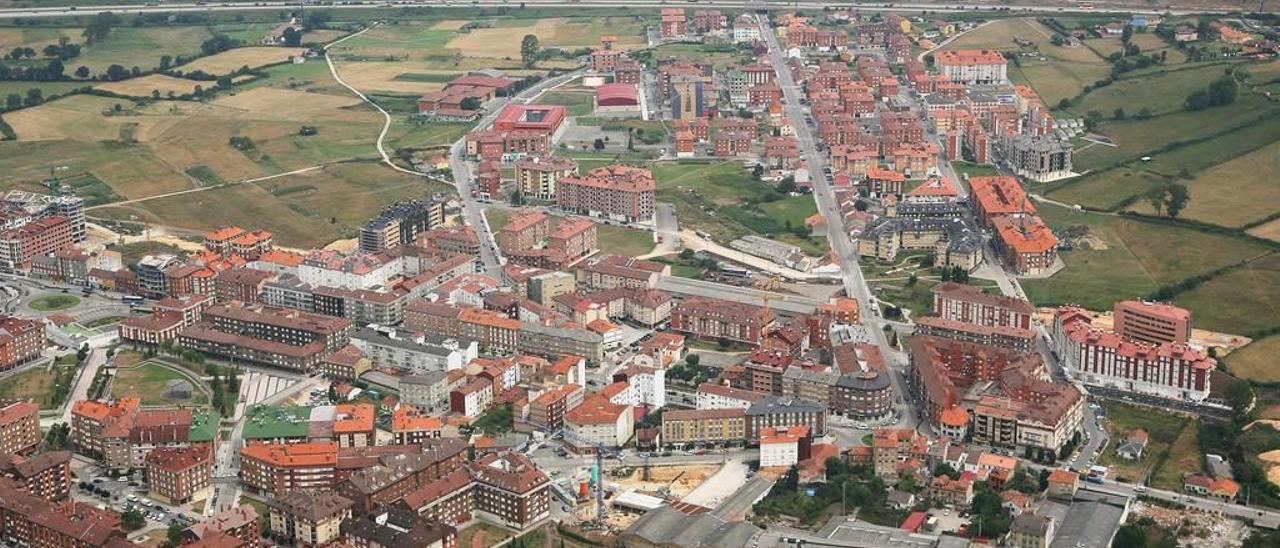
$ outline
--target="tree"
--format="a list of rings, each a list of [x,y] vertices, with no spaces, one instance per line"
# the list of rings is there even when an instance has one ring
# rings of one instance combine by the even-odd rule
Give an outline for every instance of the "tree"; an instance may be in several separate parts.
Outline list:
[[[604,150],[605,146],[604,140],[600,138],[596,138],[593,142],[592,146],[595,151],[599,152]]]
[[[1167,187],[1167,191],[1169,196],[1166,202],[1166,214],[1171,218],[1176,218],[1180,212],[1184,209],[1190,198],[1189,193],[1186,187],[1180,184],[1172,184]]]
[[[181,524],[173,523],[167,529],[166,534],[168,545],[172,547],[176,547],[180,545],[184,528]]]
[[[1123,44],[1128,45],[1131,39],[1133,34],[1133,30],[1131,26],[1125,25],[1122,32],[1121,40]]]
[[[475,97],[467,97],[459,103],[460,107],[464,110],[477,110],[481,108],[482,104],[480,99]]]
[[[908,278],[907,283],[907,287],[914,286],[918,282],[918,278],[915,273],[911,273]]]
[[[285,45],[291,47],[298,47],[301,43],[302,37],[302,33],[292,27],[288,27],[282,32],[282,37]]]
[[[135,507],[130,509],[122,514],[121,518],[123,527],[127,530],[132,531],[142,528],[145,524],[145,519],[141,511]]]
[[[1144,548],[1147,544],[1147,536],[1145,531],[1142,527],[1135,525],[1124,525],[1118,530],[1112,543],[1112,548]]]
[[[532,34],[528,34],[523,37],[521,44],[521,60],[526,67],[531,67],[536,63],[540,48],[538,36]]]
[[[693,367],[697,367],[700,362],[700,356],[696,354],[691,353],[686,356],[685,361],[689,366]]]
[[[24,106],[33,106],[41,104],[44,100],[42,90],[38,88],[30,88],[27,92],[24,102]]]
[[[777,188],[778,192],[789,194],[797,191],[797,187],[793,177],[787,177],[778,183]]]
[[[1243,421],[1247,416],[1249,410],[1252,406],[1255,398],[1254,390],[1248,382],[1244,381],[1236,381],[1228,386],[1226,397],[1228,403],[1231,407],[1234,415],[1238,421]]]
[[[1091,110],[1086,113],[1084,120],[1087,129],[1091,130],[1097,127],[1097,126],[1103,119],[1102,113],[1096,110]]]
[[[1061,98],[1058,104],[1058,110],[1064,110],[1070,108],[1071,102],[1069,98]]]
[[[866,201],[861,199],[857,199],[854,204],[854,208],[858,211],[863,212],[867,211],[868,207],[869,207]]]
[[[79,79],[87,79],[90,75],[90,69],[86,66],[79,66],[74,73],[75,77]]]
[[[1124,120],[1126,117],[1126,111],[1122,108],[1116,108],[1113,112],[1113,119],[1118,120]]]
[[[87,45],[92,45],[106,38],[110,33],[114,25],[118,23],[119,19],[114,13],[108,11],[97,14],[88,24],[82,33]]]
[[[12,93],[7,96],[6,101],[6,110],[14,110],[22,108],[23,100],[22,96],[16,93]]]
[[[173,56],[165,54],[161,56],[159,62],[159,69],[162,71],[168,70],[172,66]]]
[[[951,465],[942,462],[933,469],[933,476],[935,477],[944,475],[954,479],[958,479],[960,474]]]

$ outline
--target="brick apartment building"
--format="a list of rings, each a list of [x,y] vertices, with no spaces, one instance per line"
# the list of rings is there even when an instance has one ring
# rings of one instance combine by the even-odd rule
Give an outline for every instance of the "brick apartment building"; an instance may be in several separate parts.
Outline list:
[[[24,401],[0,404],[0,455],[28,454],[38,449],[43,438],[39,423],[39,406],[33,403]]]
[[[504,252],[532,249],[546,239],[550,232],[550,217],[545,213],[534,210],[521,210],[513,213],[497,235],[497,243]]]
[[[36,320],[21,318],[14,316],[0,315],[0,371],[8,370],[38,357],[45,347],[45,336],[43,322]]]
[[[1083,310],[1073,307],[1061,307],[1056,312],[1050,335],[1056,348],[1071,376],[1089,384],[1142,393],[1171,399],[1201,401],[1209,396],[1211,385],[1211,372],[1215,370],[1217,362],[1203,351],[1185,343],[1171,342],[1152,343],[1127,339],[1118,333],[1094,327],[1090,316]]]
[[[765,334],[773,322],[772,316],[766,308],[724,300],[701,297],[689,297],[680,302],[672,312],[670,326],[672,330],[692,337],[709,340],[726,340],[732,343],[742,343],[753,346],[759,346],[762,342]]]
[[[353,323],[348,319],[293,310],[261,306],[216,305],[204,310],[202,321],[183,330],[178,337],[178,345],[216,356],[311,372],[325,357],[347,344]]]
[[[589,215],[600,216],[628,222],[647,221],[652,219],[654,214],[654,195],[656,186],[651,172],[646,169],[616,164],[595,169],[583,176],[562,177],[557,183],[556,192],[557,204],[563,209]]]
[[[1153,344],[1172,343],[1188,344],[1191,336],[1191,310],[1167,304],[1128,300],[1115,303],[1113,309],[1114,329],[1123,339]]]
[[[183,530],[182,535],[182,541],[183,545],[197,543],[210,538],[229,539],[237,539],[247,546],[258,546],[261,541],[260,516],[254,506],[247,504],[243,504],[220,512]]]
[[[50,501],[60,501],[69,497],[72,483],[71,462],[72,455],[70,451],[50,451],[28,457],[10,453],[0,454],[0,477],[6,478],[15,488],[25,493]]]
[[[90,504],[72,501],[64,502],[52,502],[20,490],[7,480],[0,480],[0,537],[24,546],[36,546],[52,548],[98,548],[124,540],[125,534],[121,527],[120,515],[113,512],[99,509]]]
[[[210,446],[202,444],[184,447],[158,448],[150,452],[146,459],[146,476],[151,497],[167,504],[176,505],[183,505],[192,501],[205,499],[210,491],[213,466],[213,452]]]
[[[1032,316],[1035,311],[1034,306],[1022,299],[987,293],[978,287],[952,282],[945,282],[933,287],[933,314],[944,319],[969,323],[990,327],[1013,327],[1023,329],[1030,329]]]
[[[292,491],[304,489],[329,489],[333,487],[338,456],[338,444],[331,442],[314,443],[268,444],[249,445],[240,449],[241,463],[240,478],[245,487],[257,493],[278,496]]]
[[[20,227],[0,232],[0,270],[11,272],[27,269],[34,258],[46,255],[75,244],[75,237],[71,220],[61,214],[34,220]]]

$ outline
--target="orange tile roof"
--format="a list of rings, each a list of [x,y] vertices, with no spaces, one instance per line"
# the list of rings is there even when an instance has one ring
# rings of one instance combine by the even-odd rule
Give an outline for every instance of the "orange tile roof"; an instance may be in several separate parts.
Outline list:
[[[954,427],[965,427],[968,423],[968,414],[964,409],[958,406],[952,406],[941,412],[939,418],[940,422],[944,425]]]
[[[943,65],[972,65],[1005,64],[1006,60],[1003,55],[996,51],[983,49],[972,49],[968,50],[942,51],[935,54],[935,63],[940,66]]]
[[[141,401],[136,397],[125,397],[115,401],[79,400],[73,404],[73,414],[86,417],[97,421],[101,421],[107,418],[121,416],[138,408]]]
[[[205,241],[220,242],[230,240],[246,233],[245,229],[234,226],[228,226],[210,232],[205,235]]]
[[[424,414],[415,407],[408,405],[403,405],[394,412],[392,419],[392,432],[411,431],[438,430],[443,427],[443,422],[440,417]]]
[[[339,404],[335,406],[336,415],[333,425],[334,434],[369,432],[374,431],[375,406],[371,404]]]
[[[626,412],[630,406],[611,403],[604,394],[598,393],[585,400],[566,414],[565,421],[580,424],[598,424],[615,422],[622,413]]]
[[[263,461],[274,466],[287,467],[335,465],[337,461],[338,445],[332,442],[323,442],[319,443],[275,444],[248,445],[240,450],[242,457]]]
[[[258,259],[259,261],[277,264],[286,267],[296,267],[300,265],[304,258],[301,254],[294,253],[277,250],[273,250],[262,254]]]
[[[509,318],[493,311],[475,308],[466,308],[461,311],[458,318],[460,322],[472,323],[501,329],[518,330],[520,327],[520,321]]]
[[[999,236],[1006,246],[1021,254],[1030,254],[1043,253],[1056,247],[1058,240],[1049,227],[1038,216],[1028,216],[1019,218],[1001,217],[995,219],[994,224]]]
[[[1023,213],[1032,214],[1036,211],[1034,206],[1027,197],[1025,192],[1014,177],[1006,176],[981,176],[971,178],[969,182],[974,200],[978,201],[981,210],[988,216],[1003,214]]]

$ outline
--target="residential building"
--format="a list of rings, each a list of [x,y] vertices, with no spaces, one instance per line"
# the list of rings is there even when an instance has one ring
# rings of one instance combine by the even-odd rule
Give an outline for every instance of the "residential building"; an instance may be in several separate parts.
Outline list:
[[[552,156],[545,157],[539,156],[525,156],[515,161],[515,176],[516,186],[526,199],[550,201],[556,200],[557,192],[557,181],[564,177],[578,176],[578,163],[571,158]]]
[[[1034,306],[1026,300],[989,293],[975,286],[953,282],[943,282],[933,287],[933,314],[942,319],[974,324],[987,327],[1012,327],[1026,330],[1031,328],[1031,318],[1035,311]]]
[[[656,286],[659,276],[670,275],[670,266],[662,263],[617,255],[598,255],[575,265],[578,284],[587,288],[600,289],[611,289],[619,287],[650,289]]]
[[[1049,548],[1051,542],[1054,537],[1054,521],[1048,517],[1044,517],[1029,513],[1024,513],[1015,517],[1009,531],[1009,535],[1004,544],[1017,548]]]
[[[1050,337],[1068,374],[1088,384],[1114,388],[1174,399],[1201,401],[1209,396],[1211,374],[1216,368],[1216,361],[1201,350],[1182,343],[1166,343],[1154,344],[1128,340],[1116,333],[1094,327],[1090,315],[1081,309],[1073,307],[1062,307],[1057,310],[1050,331]]]
[[[149,495],[154,499],[167,504],[181,506],[195,500],[203,500],[209,495],[213,468],[213,450],[210,446],[202,444],[183,447],[162,447],[151,451],[146,458],[146,473]]]
[[[1056,265],[1058,240],[1051,229],[1037,216],[1022,216],[1020,217],[1002,217],[995,219],[994,226],[997,237],[994,242],[996,251],[1010,270],[1019,275],[1037,275],[1049,272]]]
[[[550,480],[529,458],[518,452],[490,453],[477,459],[470,467],[475,483],[473,489],[476,517],[520,531],[527,530],[550,516]]]
[[[807,458],[812,439],[808,427],[803,425],[784,428],[777,428],[767,427],[761,430],[759,439],[760,461],[761,468],[770,467],[790,467]]]
[[[807,426],[814,437],[825,435],[827,410],[824,406],[811,402],[774,396],[767,396],[754,403],[746,410],[748,443],[756,444],[765,428],[783,428],[795,426]]]
[[[567,437],[567,441],[581,449],[589,449],[599,445],[612,448],[624,446],[634,433],[634,415],[632,406],[612,403],[606,396],[599,393],[587,398],[579,405],[568,411],[564,416],[565,429],[573,435]]]
[[[400,398],[401,403],[416,406],[430,413],[442,412],[449,407],[449,395],[451,391],[448,372],[444,369],[426,371],[420,374],[407,375],[399,378]]]
[[[76,242],[70,218],[59,215],[33,220],[17,228],[11,228],[0,233],[0,270],[11,272],[28,269],[33,259],[73,246]]]
[[[724,408],[701,408],[694,410],[669,410],[662,413],[661,439],[664,446],[672,445],[679,446],[691,445],[745,443],[747,439],[746,428],[746,407],[726,407]]]
[[[934,63],[946,81],[961,83],[968,85],[1000,84],[1007,82],[1007,62],[1004,56],[999,52],[991,50],[957,50],[935,52]]]
[[[101,510],[91,504],[73,501],[53,502],[19,490],[7,481],[0,481],[0,533],[0,537],[16,545],[27,546],[81,548],[97,548],[124,541],[125,537],[119,514],[111,511]]]
[[[338,457],[338,445],[332,442],[313,443],[265,444],[251,444],[240,449],[241,464],[240,477],[244,487],[254,492],[276,496],[308,489],[330,489],[334,486],[335,469]]]
[[[27,494],[50,501],[62,501],[70,496],[72,481],[72,475],[70,463],[72,456],[71,451],[47,451],[42,453],[28,456],[12,453],[0,453],[0,476],[8,480],[10,485]]]
[[[560,177],[556,185],[556,201],[560,208],[583,214],[602,217],[625,222],[644,222],[652,220],[654,213],[654,203],[655,183],[650,170],[617,164],[595,169],[583,176]]]
[[[261,542],[260,516],[254,506],[246,503],[222,511],[204,520],[191,525],[182,531],[182,545],[197,544],[207,541],[209,546],[216,546],[218,541],[233,539],[243,542],[247,546],[258,546]]]
[[[1072,167],[1073,148],[1070,144],[1050,135],[1014,135],[1006,139],[1004,144],[1006,160],[1016,174],[1036,182],[1047,182],[1067,177],[1073,176]]]
[[[696,338],[710,340],[724,340],[758,347],[763,341],[764,336],[773,323],[772,315],[767,308],[730,301],[703,297],[688,297],[681,301],[672,312],[670,325],[672,330]]]
[[[328,545],[341,539],[341,524],[352,516],[352,501],[332,491],[289,490],[268,501],[270,511],[268,525],[270,532],[278,538],[288,539],[295,547],[315,547]]]
[[[455,548],[457,544],[457,529],[449,525],[423,517],[408,509],[397,506],[393,506],[380,509],[374,512],[356,516],[342,523],[342,531],[347,543],[358,548],[403,548],[407,547],[436,548]]]
[[[419,235],[444,224],[443,200],[434,199],[416,200],[393,203],[382,208],[378,215],[361,227],[358,241],[360,251],[368,253],[379,253],[395,247],[412,245]]]
[[[0,403],[0,455],[10,455],[29,454],[38,449],[43,439],[39,421],[39,406],[33,403],[25,401]]]
[[[1127,300],[1115,303],[1113,310],[1114,331],[1123,339],[1151,344],[1173,343],[1188,344],[1191,336],[1191,311],[1174,305],[1140,301]]]
[[[424,333],[407,333],[391,328],[359,328],[351,334],[351,344],[360,350],[361,355],[369,360],[374,368],[399,370],[408,374],[421,375],[431,371],[446,371],[460,369],[478,357],[479,345],[475,341],[450,338]]]

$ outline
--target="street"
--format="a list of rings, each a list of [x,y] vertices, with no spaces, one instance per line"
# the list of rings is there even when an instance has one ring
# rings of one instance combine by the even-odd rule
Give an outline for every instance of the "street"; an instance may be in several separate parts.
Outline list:
[[[800,95],[801,89],[794,80],[786,62],[784,52],[766,16],[756,15],[762,35],[765,39],[784,100],[784,111],[794,127],[801,154],[807,164],[812,175],[813,189],[819,213],[828,219],[842,219],[830,178],[825,173],[826,164],[824,154],[819,150],[811,127],[807,122]],[[862,322],[868,327],[874,344],[879,347],[891,372],[900,372],[905,365],[905,358],[887,340],[884,329],[885,323],[880,314],[859,266],[856,246],[841,222],[827,222],[829,242],[838,259],[844,289],[848,296],[858,301]],[[900,417],[915,417],[899,374],[890,374],[896,401],[895,412]]]

